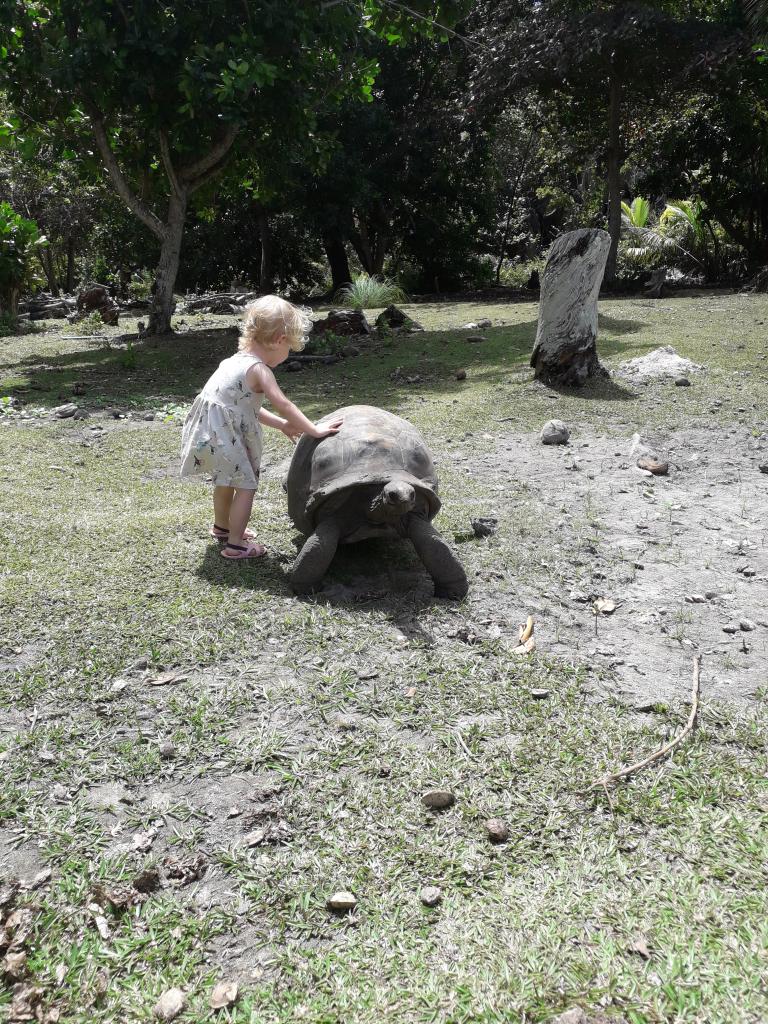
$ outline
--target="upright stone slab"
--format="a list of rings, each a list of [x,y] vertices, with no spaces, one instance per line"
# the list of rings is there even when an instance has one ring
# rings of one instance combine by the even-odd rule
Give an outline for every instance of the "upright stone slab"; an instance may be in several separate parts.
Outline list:
[[[562,235],[552,245],[542,278],[537,336],[531,359],[536,378],[548,383],[570,386],[582,386],[590,375],[606,373],[598,360],[596,349],[597,327],[597,300],[610,245],[610,236],[606,231],[595,229],[579,229]]]

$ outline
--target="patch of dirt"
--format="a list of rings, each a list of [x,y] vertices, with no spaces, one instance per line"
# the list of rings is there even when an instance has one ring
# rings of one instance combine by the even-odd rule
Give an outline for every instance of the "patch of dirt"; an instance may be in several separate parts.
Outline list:
[[[646,383],[653,380],[664,379],[671,379],[702,371],[704,367],[680,356],[672,346],[662,346],[641,357],[634,358],[624,362],[620,365],[617,372],[618,376],[631,380],[636,383]]]
[[[768,436],[757,439],[741,427],[727,429],[676,431],[672,436],[650,435],[642,439],[670,464],[669,476],[655,477],[641,472],[630,454],[632,439],[579,435],[569,447],[543,447],[537,437],[514,435],[498,438],[496,451],[474,458],[474,470],[489,486],[513,480],[527,485],[552,528],[546,550],[530,549],[529,568],[515,586],[521,608],[535,614],[537,649],[615,670],[615,695],[630,702],[688,698],[694,653],[703,654],[703,694],[708,698],[745,699],[766,684],[765,665],[768,652],[768,555],[763,538],[768,509],[768,476],[758,470],[768,459]],[[498,608],[499,595],[475,583],[469,595],[474,612]],[[510,512],[512,495],[497,486],[492,514]],[[617,603],[614,613],[594,615],[593,602],[603,596]]]

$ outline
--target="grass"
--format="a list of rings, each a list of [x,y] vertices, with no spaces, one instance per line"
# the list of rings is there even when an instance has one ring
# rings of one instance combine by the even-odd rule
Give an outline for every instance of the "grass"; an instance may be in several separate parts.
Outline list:
[[[18,900],[34,912],[26,976],[67,1023],[149,1020],[159,994],[177,984],[189,994],[184,1021],[208,1020],[210,990],[223,977],[241,980],[241,999],[219,1018],[239,1023],[544,1022],[571,1006],[583,1006],[592,1021],[756,1023],[768,1017],[768,992],[759,984],[768,958],[766,699],[736,706],[705,701],[699,733],[670,763],[606,796],[587,791],[596,776],[658,746],[685,721],[686,707],[662,704],[643,716],[607,696],[611,679],[587,661],[541,652],[523,660],[510,655],[520,617],[514,579],[531,573],[554,528],[525,482],[511,479],[495,545],[464,540],[468,513],[488,506],[494,495],[472,469],[472,457],[489,449],[487,434],[530,431],[555,414],[573,428],[617,434],[740,421],[757,434],[764,429],[768,306],[766,298],[719,295],[654,302],[619,300],[602,303],[600,352],[611,363],[668,343],[711,370],[691,388],[598,386],[553,400],[526,368],[535,328],[534,304],[408,306],[426,333],[373,342],[356,358],[281,378],[286,390],[311,416],[352,401],[374,402],[406,415],[425,431],[438,459],[445,504],[440,529],[455,538],[476,592],[488,591],[491,604],[434,604],[415,593],[375,594],[356,603],[294,600],[285,581],[294,550],[276,466],[291,450],[282,436],[267,437],[268,472],[254,514],[270,553],[265,565],[225,565],[207,539],[209,491],[175,480],[181,414],[235,335],[214,332],[223,318],[187,318],[186,333],[166,342],[134,344],[135,366],[124,367],[121,347],[68,338],[57,323],[1,343],[0,397],[18,390],[28,409],[51,410],[84,385],[83,405],[117,407],[134,418],[72,422],[0,411],[0,508],[7,540],[0,584],[0,674],[3,856],[26,879],[48,864],[52,879]],[[152,863],[160,866],[165,885],[132,909],[106,909],[107,937],[95,928],[94,885],[128,881]],[[573,527],[573,550],[582,561],[600,541],[599,518],[588,511]],[[200,882],[183,885],[163,862],[200,854],[209,866]],[[362,557],[406,574],[414,569],[410,555],[373,546]],[[456,806],[437,815],[422,808],[420,794],[435,785],[455,792]],[[331,915],[324,901],[339,888],[355,892],[359,906],[352,915]],[[460,325],[486,315],[495,320],[484,344],[468,345]],[[509,822],[510,842],[490,846],[483,823],[492,816]],[[346,553],[335,569],[342,582],[361,572],[361,561]],[[418,899],[423,885],[440,885],[443,903],[430,911]],[[189,678],[160,687],[150,680],[175,667]],[[570,578],[547,581],[554,590],[579,585],[576,565]],[[269,836],[251,849],[242,838],[259,827]],[[136,835],[151,836],[149,849],[135,848]],[[0,1015],[10,1007],[10,991],[0,997]]]

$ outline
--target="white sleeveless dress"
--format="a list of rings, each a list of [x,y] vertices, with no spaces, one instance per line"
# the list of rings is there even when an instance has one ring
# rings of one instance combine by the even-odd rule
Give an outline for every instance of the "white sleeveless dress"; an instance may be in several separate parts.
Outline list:
[[[209,474],[213,484],[255,490],[258,486],[262,448],[262,428],[257,418],[264,396],[250,390],[244,378],[250,367],[263,361],[250,353],[239,352],[222,361],[192,405],[185,421],[182,434],[182,450],[181,477]]]

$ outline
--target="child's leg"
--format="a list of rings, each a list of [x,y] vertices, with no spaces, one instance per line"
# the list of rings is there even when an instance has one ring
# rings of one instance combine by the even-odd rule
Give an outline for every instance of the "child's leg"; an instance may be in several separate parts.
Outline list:
[[[214,514],[214,524],[225,531],[229,530],[230,512],[235,492],[235,488],[226,486],[215,486],[213,492]]]
[[[242,545],[246,527],[250,518],[255,491],[237,488],[231,501],[229,512],[229,534],[228,543],[236,545]]]

